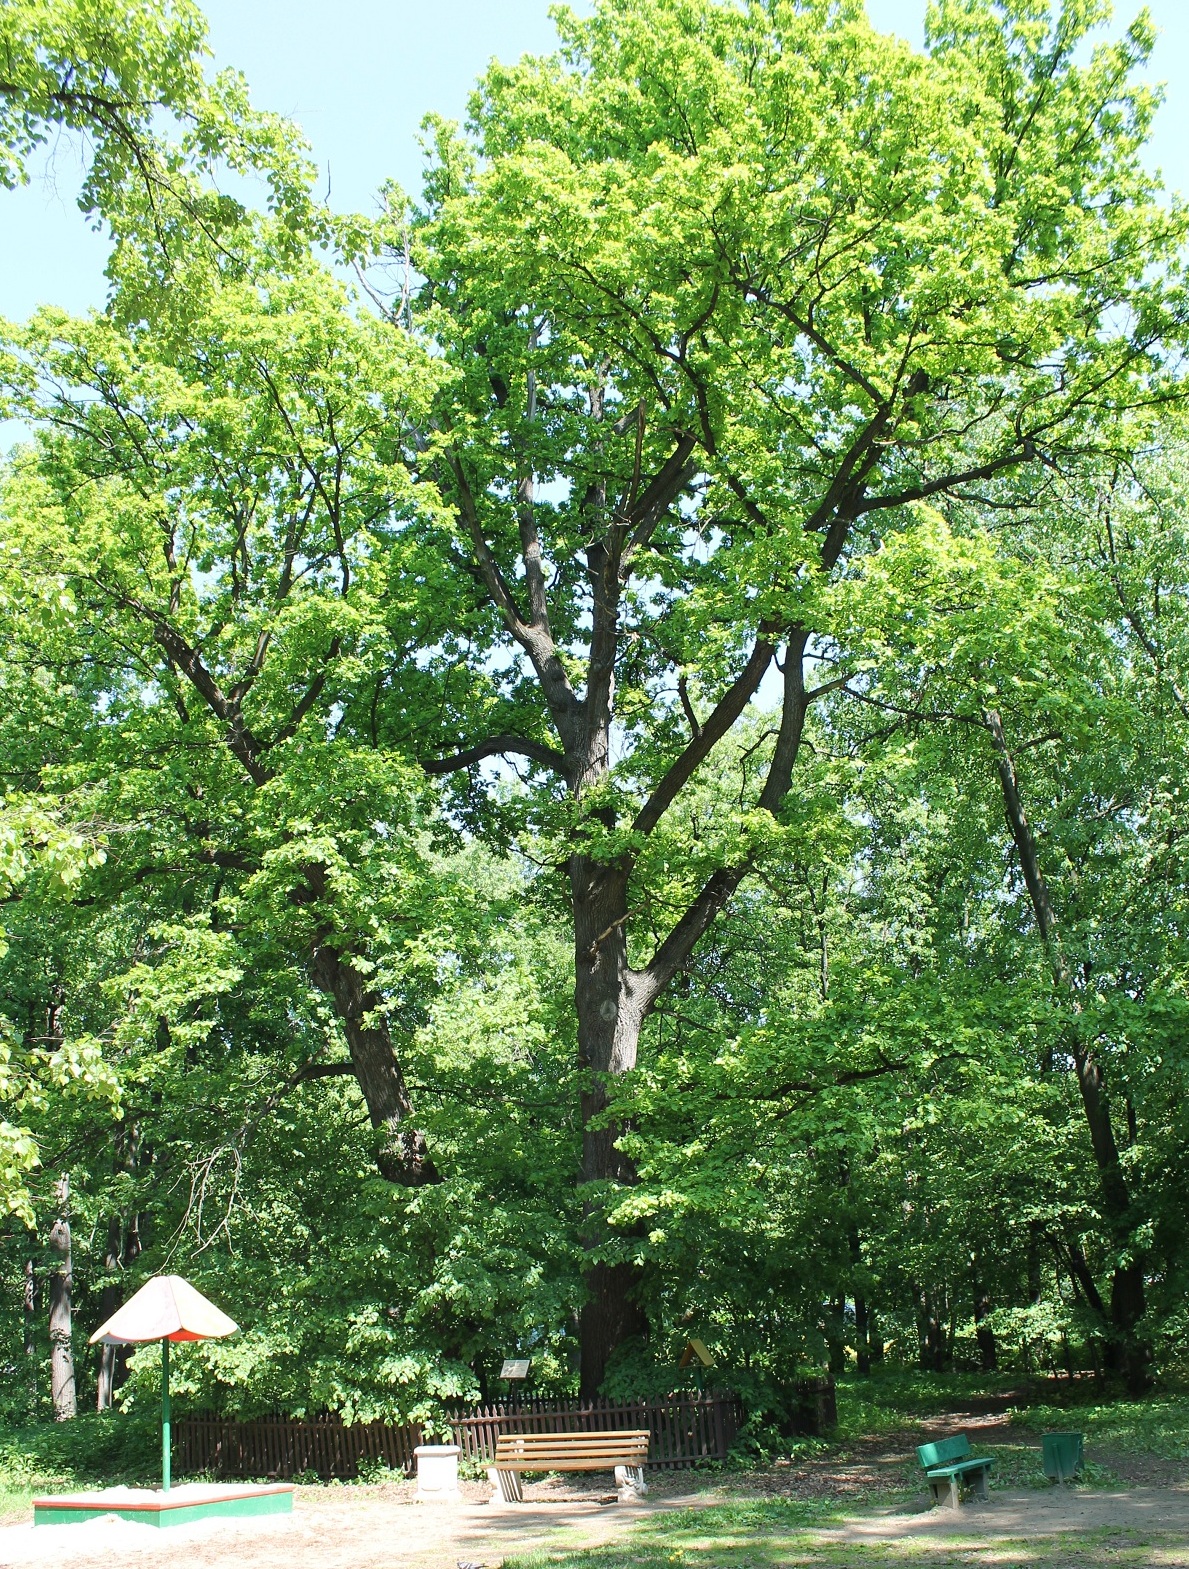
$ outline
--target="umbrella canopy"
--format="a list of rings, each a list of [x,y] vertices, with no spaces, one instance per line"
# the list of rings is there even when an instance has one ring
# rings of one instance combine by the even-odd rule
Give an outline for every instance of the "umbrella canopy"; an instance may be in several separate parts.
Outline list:
[[[171,1275],[152,1278],[90,1337],[90,1343],[116,1344],[141,1343],[161,1340],[190,1341],[223,1337],[237,1331],[237,1324],[181,1277]]]

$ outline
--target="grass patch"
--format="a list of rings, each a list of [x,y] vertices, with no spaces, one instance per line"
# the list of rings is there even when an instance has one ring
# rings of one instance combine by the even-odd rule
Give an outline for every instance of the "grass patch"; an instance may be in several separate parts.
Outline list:
[[[1019,1377],[1005,1374],[985,1373],[926,1374],[910,1372],[888,1372],[865,1378],[843,1378],[837,1382],[838,1438],[846,1440],[869,1435],[897,1432],[912,1424],[914,1420],[951,1407],[959,1407],[970,1402],[1009,1394],[1019,1389]]]
[[[812,1528],[829,1523],[829,1513],[765,1502],[742,1515],[733,1506],[686,1512],[639,1524],[617,1543],[579,1550],[553,1549],[504,1559],[504,1569],[824,1569],[1013,1569],[1163,1569],[1183,1565],[1183,1539],[1158,1532],[1105,1529],[971,1543],[919,1537],[878,1542],[856,1543],[825,1540]]]
[[[560,1564],[578,1569],[627,1569],[628,1565],[650,1569],[733,1569],[808,1561],[814,1551],[812,1529],[828,1525],[842,1517],[836,1506],[798,1500],[741,1499],[720,1505],[665,1512],[638,1523],[621,1541],[597,1548],[543,1551],[504,1560],[506,1569],[552,1569]],[[799,1546],[805,1548],[802,1557],[787,1555]]]
[[[1172,1460],[1189,1460],[1189,1396],[1177,1394],[1101,1404],[1061,1406],[1040,1404],[1013,1411],[1013,1420],[1035,1431],[1074,1429],[1085,1434],[1088,1442],[1105,1443],[1127,1452],[1153,1455]]]

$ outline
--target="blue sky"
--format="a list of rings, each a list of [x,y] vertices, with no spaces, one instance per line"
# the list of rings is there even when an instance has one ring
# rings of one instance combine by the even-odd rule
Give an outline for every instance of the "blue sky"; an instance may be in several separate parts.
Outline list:
[[[317,0],[207,0],[206,9],[217,64],[238,66],[248,77],[256,103],[291,116],[303,127],[330,187],[331,204],[340,210],[370,209],[376,188],[389,176],[413,187],[418,174],[417,124],[428,110],[460,117],[470,87],[489,59],[549,49],[553,34],[544,0]],[[63,139],[29,188],[0,195],[0,315],[19,319],[43,301],[78,311],[102,302],[104,245],[74,206],[80,171],[79,151]],[[1153,159],[1172,188],[1189,191],[1189,0],[1149,0],[1149,8],[1161,32],[1150,75],[1169,87],[1153,147]],[[868,0],[869,15],[877,26],[919,44],[926,0]],[[1131,0],[1117,7],[1117,25],[1124,25],[1140,7]]]

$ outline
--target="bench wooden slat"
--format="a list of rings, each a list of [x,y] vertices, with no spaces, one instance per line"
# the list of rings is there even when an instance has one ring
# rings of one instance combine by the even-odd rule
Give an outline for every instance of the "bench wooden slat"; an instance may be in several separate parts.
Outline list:
[[[505,1445],[512,1442],[536,1443],[557,1441],[573,1445],[589,1444],[594,1446],[626,1443],[630,1445],[641,1440],[634,1435],[589,1435],[578,1433],[565,1433],[561,1434],[501,1434],[497,1442]]]
[[[637,1454],[647,1453],[647,1445],[566,1446],[508,1446],[497,1451],[497,1459],[515,1455],[556,1455],[580,1457],[596,1457],[600,1455]]]
[[[498,1436],[498,1442],[549,1440],[582,1441],[597,1439],[619,1439],[630,1440],[650,1437],[650,1432],[645,1429],[604,1429],[600,1430],[579,1430],[544,1432],[503,1433]]]
[[[523,1441],[513,1438],[509,1439],[501,1436],[496,1447],[503,1449],[517,1448],[522,1449],[551,1448],[556,1447],[568,1450],[583,1450],[598,1451],[606,1449],[634,1449],[642,1444],[647,1445],[647,1438],[622,1440],[612,1439],[601,1439],[591,1442],[584,1441],[566,1442],[564,1438],[554,1439],[547,1437]]]
[[[647,1444],[607,1444],[594,1446],[578,1445],[534,1445],[528,1446],[514,1445],[502,1446],[497,1449],[497,1458],[512,1454],[533,1454],[550,1453],[593,1456],[601,1454],[636,1453],[647,1452]]]
[[[643,1446],[635,1447],[621,1446],[597,1450],[558,1448],[554,1449],[537,1447],[530,1449],[511,1448],[497,1452],[497,1461],[536,1458],[588,1459],[593,1460],[606,1457],[616,1457],[626,1455],[638,1457],[647,1455],[647,1449]]]
[[[537,1460],[524,1459],[496,1461],[490,1469],[498,1471],[523,1472],[540,1471],[577,1472],[610,1470],[622,1465],[639,1465],[641,1456],[615,1456],[596,1460],[574,1461],[568,1458]]]
[[[642,1448],[603,1451],[599,1453],[558,1450],[508,1451],[499,1453],[494,1464],[527,1469],[544,1465],[551,1469],[562,1468],[569,1465],[578,1466],[606,1466],[618,1463],[642,1463],[647,1457],[647,1451]]]
[[[606,1452],[635,1451],[642,1448],[647,1448],[647,1441],[628,1443],[604,1442],[596,1444],[518,1444],[512,1443],[504,1444],[502,1439],[497,1447],[499,1453],[514,1452],[534,1453],[547,1450],[568,1453],[589,1453],[594,1454]]]
[[[650,1434],[643,1430],[604,1430],[597,1432],[502,1434],[497,1437],[495,1469],[510,1471],[533,1470],[593,1470],[610,1469],[618,1465],[640,1466],[647,1457]]]

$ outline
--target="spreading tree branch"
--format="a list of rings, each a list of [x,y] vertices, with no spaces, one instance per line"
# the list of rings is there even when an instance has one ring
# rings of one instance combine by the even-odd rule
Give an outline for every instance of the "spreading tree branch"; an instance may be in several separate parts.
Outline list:
[[[488,757],[512,755],[524,756],[568,779],[571,770],[564,754],[546,744],[511,735],[503,735],[490,738],[462,750],[445,758],[422,760],[421,767],[430,776],[445,775],[460,769],[468,768]]]

